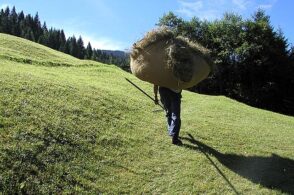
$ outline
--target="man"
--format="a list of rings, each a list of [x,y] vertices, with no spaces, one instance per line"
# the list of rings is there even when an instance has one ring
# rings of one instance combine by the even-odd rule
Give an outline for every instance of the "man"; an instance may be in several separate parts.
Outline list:
[[[180,114],[181,96],[182,98],[181,93],[182,90],[177,90],[171,89],[164,87],[160,87],[156,85],[154,85],[155,104],[158,104],[158,97],[157,95],[159,90],[160,98],[160,99],[166,111],[167,122],[168,126],[168,132],[169,134],[172,138],[172,144],[178,145],[182,145],[181,139],[180,141],[179,139],[179,135],[181,124]]]

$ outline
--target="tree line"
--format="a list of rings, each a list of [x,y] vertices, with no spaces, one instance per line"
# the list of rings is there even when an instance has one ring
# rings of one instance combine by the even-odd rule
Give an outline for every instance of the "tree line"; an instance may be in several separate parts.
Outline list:
[[[290,48],[287,40],[280,29],[275,30],[270,22],[270,17],[262,10],[258,10],[248,19],[244,19],[237,14],[225,13],[222,19],[211,21],[201,20],[195,17],[188,21],[184,20],[171,12],[160,18],[157,25],[162,26],[166,26],[172,29],[176,35],[182,35],[201,44],[211,50],[211,55],[215,63],[215,67],[209,78],[190,90],[202,93],[214,95],[224,95],[253,106],[286,114],[294,115],[294,47]]]
[[[52,27],[48,29],[46,23],[41,24],[38,13],[34,16],[29,14],[25,15],[23,11],[17,13],[15,7],[11,9],[11,11],[9,7],[0,10],[0,32],[24,38],[38,43],[81,59],[88,59],[108,64],[114,64],[122,68],[127,70],[129,65],[129,58],[127,54],[124,56],[117,56],[103,50],[97,49],[93,49],[90,42],[88,43],[86,47],[81,36],[77,38],[74,36],[66,38],[64,30],[56,29]]]

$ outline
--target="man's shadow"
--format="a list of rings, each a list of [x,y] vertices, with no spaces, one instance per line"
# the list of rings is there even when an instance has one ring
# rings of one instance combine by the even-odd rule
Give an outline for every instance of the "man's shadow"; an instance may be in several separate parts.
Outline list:
[[[284,158],[275,154],[269,157],[253,156],[246,156],[234,154],[224,154],[210,147],[199,141],[195,140],[191,134],[188,134],[188,137],[181,138],[189,141],[193,145],[184,144],[183,146],[190,149],[200,151],[207,157],[210,162],[216,169],[219,173],[226,181],[230,186],[235,193],[239,194],[233,185],[226,177],[209,156],[210,155],[214,156],[218,161],[232,171],[249,180],[257,184],[261,184],[261,185],[270,189],[276,189],[289,194],[294,194],[294,160],[288,158]]]

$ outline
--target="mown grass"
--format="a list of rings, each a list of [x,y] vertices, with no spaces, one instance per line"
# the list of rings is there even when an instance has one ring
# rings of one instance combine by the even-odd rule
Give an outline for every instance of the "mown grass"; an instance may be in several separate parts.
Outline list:
[[[56,51],[52,49],[36,43],[20,38],[13,36],[0,33],[0,59],[5,59],[22,63],[26,64],[30,64],[46,66],[68,66],[91,65],[95,64],[95,62],[87,60],[82,61],[69,55],[60,52],[56,52]]]
[[[0,190],[3,194],[20,193],[38,194],[57,193],[74,193],[139,194],[144,193],[163,194],[271,194],[294,193],[294,118],[250,107],[221,96],[207,96],[183,91],[182,112],[182,125],[181,136],[184,143],[182,147],[174,146],[167,135],[164,114],[147,98],[125,81],[124,77],[131,79],[152,95],[152,86],[139,80],[115,67],[94,62],[79,60],[31,42],[0,33]],[[23,59],[31,60],[33,63],[26,63]],[[53,63],[66,65],[54,66]]]

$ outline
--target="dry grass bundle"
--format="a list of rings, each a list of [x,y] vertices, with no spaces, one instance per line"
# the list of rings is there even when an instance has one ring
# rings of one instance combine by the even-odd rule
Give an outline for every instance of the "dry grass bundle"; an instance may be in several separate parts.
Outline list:
[[[154,43],[158,42],[162,40],[170,40],[174,38],[174,35],[172,31],[165,27],[161,27],[153,30],[147,33],[142,39],[137,42],[133,44],[133,47],[131,51],[131,57],[134,59],[136,59],[142,50],[146,49],[146,48]]]
[[[193,75],[192,66],[193,63],[191,55],[196,55],[201,56],[210,66],[212,69],[212,61],[210,57],[210,51],[199,44],[195,42],[189,41],[188,39],[181,36],[175,36],[173,32],[166,27],[161,27],[151,31],[146,34],[144,38],[134,44],[131,52],[131,56],[134,60],[139,59],[137,60],[142,60],[139,56],[144,52],[148,51],[148,47],[163,40],[166,44],[166,48],[162,48],[166,54],[167,58],[166,60],[167,66],[173,70],[174,76],[184,82],[188,82],[192,79]]]
[[[181,36],[177,36],[179,37],[176,37],[176,40],[180,41],[192,50],[192,52],[204,58],[206,61],[210,66],[212,69],[213,63],[213,62],[210,55],[210,50],[204,47],[200,44],[199,43],[190,41],[189,39]]]
[[[180,79],[181,81],[188,82],[190,81],[193,75],[192,66],[192,59],[190,56],[190,50],[185,43],[176,39],[175,39],[171,45],[166,49],[168,55],[167,64],[173,71],[174,76]]]

